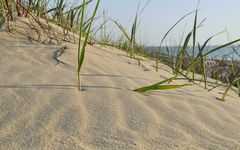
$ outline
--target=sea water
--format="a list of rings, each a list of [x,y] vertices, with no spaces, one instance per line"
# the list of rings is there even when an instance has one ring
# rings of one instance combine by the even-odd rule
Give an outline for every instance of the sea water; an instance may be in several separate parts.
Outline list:
[[[223,60],[221,59],[228,60],[233,60],[240,61],[240,46],[235,46],[233,47],[226,47],[218,50],[208,55],[207,54],[207,59],[214,59]],[[159,51],[159,47],[154,47],[154,46],[152,47],[148,47],[146,48],[146,52],[151,53],[155,53],[166,54],[172,56],[176,56],[179,48],[177,46],[163,47]],[[207,53],[207,52],[212,50],[218,47],[219,46],[207,46],[209,47],[205,48],[203,54]],[[193,48],[191,47],[190,46],[187,50],[188,54],[191,56],[193,56]],[[195,58],[198,53],[198,49],[196,47],[194,51],[195,56]]]

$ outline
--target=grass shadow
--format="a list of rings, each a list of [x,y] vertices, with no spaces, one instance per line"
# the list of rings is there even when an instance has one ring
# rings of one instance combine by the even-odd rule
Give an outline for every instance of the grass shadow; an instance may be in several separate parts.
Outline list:
[[[77,90],[77,85],[54,85],[39,84],[35,85],[0,85],[0,90],[1,88],[4,89],[60,89],[73,90]],[[92,89],[90,88],[97,89],[110,89],[121,90],[122,88],[110,86],[103,86],[105,85],[99,86],[92,86],[84,85],[86,86],[82,86],[85,90],[88,89]]]
[[[105,74],[81,74],[81,76],[92,77],[108,77],[119,78],[134,79],[138,79],[145,80],[147,79],[135,77],[128,77],[119,75]]]

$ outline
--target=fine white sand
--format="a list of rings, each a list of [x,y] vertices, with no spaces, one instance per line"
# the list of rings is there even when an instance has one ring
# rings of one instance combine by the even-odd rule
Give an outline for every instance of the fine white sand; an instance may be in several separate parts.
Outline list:
[[[137,66],[137,62],[126,57],[126,53],[115,49],[87,47],[86,56],[81,76],[84,91],[79,92],[76,85],[77,81],[76,66],[77,48],[76,44],[61,44],[68,47],[59,59],[66,64],[58,63],[54,57],[61,46],[45,45],[35,42],[31,42],[25,37],[18,34],[11,34],[0,30],[0,149],[21,149],[25,150],[32,149],[67,149],[71,150],[90,149],[160,149],[164,150],[171,149],[195,149],[240,150],[240,98],[231,90],[224,103],[216,99],[222,96],[225,88],[219,88],[209,92],[196,85],[186,87],[179,89],[160,91],[148,95],[144,95],[130,91],[136,88],[152,84],[172,75],[171,70],[162,64],[159,72],[155,72],[153,67],[154,63],[148,60],[141,61],[144,66]],[[151,71],[144,71],[146,66]],[[179,81],[174,84],[180,84],[185,82]]]

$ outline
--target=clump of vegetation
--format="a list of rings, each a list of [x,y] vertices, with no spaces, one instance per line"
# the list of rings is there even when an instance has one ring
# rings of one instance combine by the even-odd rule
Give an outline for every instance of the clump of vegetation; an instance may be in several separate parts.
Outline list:
[[[30,23],[29,25],[30,29],[34,30],[39,38],[29,37],[30,34],[25,32],[19,34],[22,34],[35,41],[52,44],[54,39],[59,45],[62,41],[71,42],[75,42],[75,37],[73,33],[78,33],[81,12],[83,5],[76,1],[71,4],[68,3],[67,0],[55,0],[53,1],[47,0],[1,0],[0,8],[2,16],[7,22],[7,26],[9,31],[14,30],[14,27],[9,25],[9,22],[14,20],[16,17],[14,16],[22,16],[28,18]],[[83,33],[86,33],[88,26],[92,17],[88,18],[85,15],[83,26]],[[62,32],[57,31],[56,29],[52,28],[52,25],[48,22],[50,22],[59,26],[62,28]],[[42,31],[46,36],[47,34],[47,38],[43,39],[41,37],[41,33]],[[87,5],[94,1],[94,0],[88,0],[84,3]]]
[[[143,13],[144,10],[150,2],[152,0],[148,0],[147,2],[141,10],[139,12],[139,8],[140,4],[139,3],[138,8],[135,16],[134,19],[133,23],[131,27],[131,31],[129,34],[124,26],[119,22],[115,20],[111,20],[115,23],[122,33],[127,40],[127,42],[122,39],[118,41],[120,42],[121,40],[121,43],[124,42],[123,46],[126,51],[127,51],[131,58],[137,59],[139,67],[140,65],[140,58],[137,58],[135,54],[137,49],[139,48],[139,46],[136,42],[136,36],[139,22],[138,21],[139,16]]]
[[[75,42],[74,33],[79,33],[78,58],[77,56],[78,63],[78,67],[77,71],[78,77],[78,86],[79,90],[81,89],[80,82],[80,72],[84,59],[86,46],[90,35],[92,24],[95,18],[100,1],[101,0],[97,0],[96,6],[94,10],[93,15],[88,18],[85,11],[86,6],[93,2],[93,0],[83,0],[83,4],[78,4],[78,2],[73,3],[70,7],[66,0],[58,0],[52,1],[50,6],[50,0],[14,0],[16,1],[8,0],[0,0],[0,7],[2,20],[7,20],[7,23],[14,20],[15,16],[15,11],[17,16],[23,16],[29,19],[29,25],[30,29],[36,31],[37,38],[31,37],[29,33],[25,33],[18,31],[16,31],[20,33],[35,41],[45,43],[48,39],[50,45],[54,39],[55,39],[59,45],[60,41]],[[62,33],[60,35],[56,35],[54,28],[48,23],[51,22],[61,27],[62,27]],[[41,32],[44,32],[48,37],[44,40],[41,39]],[[8,26],[9,32],[14,28]],[[83,44],[81,46],[81,40],[84,36]],[[46,23],[40,19],[45,19]],[[70,33],[73,33],[71,38]]]

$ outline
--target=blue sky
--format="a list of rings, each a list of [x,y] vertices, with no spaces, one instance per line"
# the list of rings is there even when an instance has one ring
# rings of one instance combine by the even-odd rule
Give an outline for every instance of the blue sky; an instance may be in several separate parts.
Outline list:
[[[138,42],[142,42],[149,45],[159,45],[160,41],[163,36],[172,25],[180,18],[187,13],[195,9],[197,4],[197,0],[152,0],[148,6],[140,17],[140,21],[138,33]],[[203,27],[199,29],[198,36],[198,41],[202,43],[210,36],[221,31],[224,31],[226,27],[231,35],[232,40],[240,38],[240,13],[239,8],[240,4],[240,0],[201,0],[199,8],[201,9],[199,13],[199,22],[204,18],[208,19],[205,22]],[[103,10],[107,10],[109,17],[117,20],[128,27],[130,27],[137,9],[139,1],[142,7],[145,4],[147,0],[102,0],[100,6],[99,13],[103,11]],[[194,15],[192,15],[185,19],[168,37],[168,44],[177,44],[184,29],[186,24],[186,32],[190,31],[193,23]],[[226,34],[222,34],[214,39],[211,43],[213,45],[218,44],[222,44],[227,42],[227,38]],[[120,33],[115,25],[109,22],[109,30],[113,30],[116,34]]]

